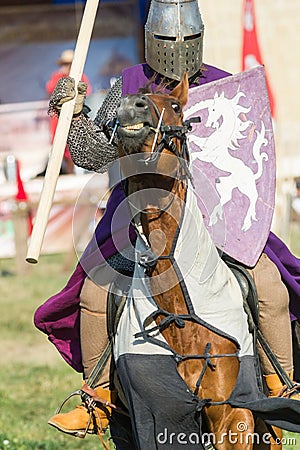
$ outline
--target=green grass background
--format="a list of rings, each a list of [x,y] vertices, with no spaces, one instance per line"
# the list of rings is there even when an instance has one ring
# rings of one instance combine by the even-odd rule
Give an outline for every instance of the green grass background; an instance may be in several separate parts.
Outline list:
[[[47,341],[47,337],[36,329],[33,324],[33,316],[35,309],[49,297],[60,290],[65,284],[73,268],[64,269],[66,259],[65,255],[41,256],[38,264],[33,266],[29,265],[24,275],[16,275],[14,260],[6,259],[0,260],[0,334],[1,338],[0,371],[0,450],[74,450],[78,449],[87,450],[98,450],[103,448],[97,436],[89,435],[84,439],[75,438],[59,432],[47,424],[48,419],[53,415],[60,402],[70,393],[81,386],[81,375],[73,371],[62,359],[53,346]],[[285,438],[293,438],[297,441],[295,445],[285,445],[284,450],[300,450],[300,436],[285,433]]]
[[[72,269],[64,270],[65,256],[61,255],[41,256],[38,265],[28,267],[27,272],[22,276],[14,274],[15,265],[13,260],[0,260],[0,334],[1,338],[0,371],[0,450],[42,450],[75,449],[98,450],[103,448],[97,436],[89,435],[84,439],[75,438],[62,433],[47,424],[48,419],[54,414],[56,409],[66,396],[81,386],[81,375],[77,373],[66,364],[44,334],[38,331],[33,324],[33,315],[36,308],[48,298],[63,287]]]

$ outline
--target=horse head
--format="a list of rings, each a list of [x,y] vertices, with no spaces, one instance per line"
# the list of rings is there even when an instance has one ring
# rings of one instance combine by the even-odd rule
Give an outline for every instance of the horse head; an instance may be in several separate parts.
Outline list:
[[[187,130],[183,125],[183,108],[187,102],[188,98],[188,77],[186,72],[179,84],[169,94],[161,93],[139,93],[135,95],[127,95],[123,97],[117,110],[117,122],[118,124],[117,133],[119,140],[119,156],[122,157],[126,156],[133,157],[134,163],[139,165],[139,169],[143,172],[143,167],[155,162],[156,169],[158,172],[161,165],[162,172],[172,174],[178,165],[178,161],[174,161],[180,157],[185,157],[182,153],[182,140]],[[161,159],[162,154],[173,155],[177,155],[167,169],[163,169],[163,165]]]

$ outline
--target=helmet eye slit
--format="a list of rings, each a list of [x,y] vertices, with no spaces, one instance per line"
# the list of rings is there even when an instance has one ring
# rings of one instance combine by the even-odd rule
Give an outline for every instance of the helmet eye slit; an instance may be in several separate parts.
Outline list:
[[[184,37],[184,41],[187,41],[196,39],[201,38],[202,34],[203,33],[196,33],[198,34],[189,35],[191,36],[186,36]]]
[[[154,34],[154,38],[158,40],[169,41],[176,41],[176,37],[168,36],[166,36]]]

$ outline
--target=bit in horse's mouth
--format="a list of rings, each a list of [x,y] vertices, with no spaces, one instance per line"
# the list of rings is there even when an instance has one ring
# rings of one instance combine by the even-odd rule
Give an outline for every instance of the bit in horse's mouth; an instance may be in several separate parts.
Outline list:
[[[117,133],[124,146],[130,145],[132,147],[132,143],[133,139],[135,142],[134,146],[136,146],[139,151],[141,145],[143,144],[149,135],[150,125],[148,122],[128,123],[129,122],[119,125]]]
[[[141,122],[140,123],[132,125],[123,126],[124,129],[128,131],[137,131],[143,128],[145,123]]]

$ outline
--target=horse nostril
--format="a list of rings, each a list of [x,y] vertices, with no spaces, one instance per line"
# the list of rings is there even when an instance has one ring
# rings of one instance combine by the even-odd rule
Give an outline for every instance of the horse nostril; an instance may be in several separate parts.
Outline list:
[[[136,100],[135,105],[138,109],[139,108],[147,110],[148,109],[148,105],[147,101],[145,97],[141,97]]]

